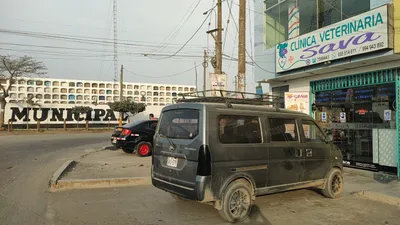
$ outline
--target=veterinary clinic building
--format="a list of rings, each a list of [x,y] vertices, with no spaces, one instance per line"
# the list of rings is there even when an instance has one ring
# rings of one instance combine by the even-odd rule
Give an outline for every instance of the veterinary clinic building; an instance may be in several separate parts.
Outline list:
[[[256,13],[255,28],[255,58],[259,66],[256,70],[256,80],[265,92],[270,92],[283,96],[285,92],[294,93],[308,93],[310,113],[332,136],[334,143],[343,151],[344,163],[349,166],[396,172],[400,175],[399,167],[400,163],[399,97],[400,87],[400,1],[352,0],[327,1],[321,0],[302,0],[268,1],[264,3],[258,2],[260,8],[263,4],[264,12]]]

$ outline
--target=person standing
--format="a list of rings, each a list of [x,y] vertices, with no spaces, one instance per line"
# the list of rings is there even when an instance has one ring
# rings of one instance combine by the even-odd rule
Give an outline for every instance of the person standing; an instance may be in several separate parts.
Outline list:
[[[153,113],[149,114],[149,119],[152,120],[156,120],[156,118],[155,118]]]

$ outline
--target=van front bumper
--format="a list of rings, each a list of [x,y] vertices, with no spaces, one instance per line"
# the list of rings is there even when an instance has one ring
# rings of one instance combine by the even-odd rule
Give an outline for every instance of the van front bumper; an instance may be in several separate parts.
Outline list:
[[[210,186],[211,176],[196,176],[196,179],[194,187],[189,187],[178,184],[164,178],[164,177],[160,176],[153,172],[153,166],[152,169],[152,185],[155,187],[165,191],[171,193],[175,194],[184,198],[197,201],[208,202],[216,200],[211,192]]]

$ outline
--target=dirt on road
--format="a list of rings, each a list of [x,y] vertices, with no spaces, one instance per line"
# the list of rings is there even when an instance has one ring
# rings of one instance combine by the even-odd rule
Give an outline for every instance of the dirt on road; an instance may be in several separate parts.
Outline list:
[[[56,212],[53,219],[54,224],[120,224],[143,225],[147,224],[158,225],[180,225],[184,224],[199,225],[217,224],[215,225],[229,224],[220,218],[217,211],[211,206],[191,201],[176,201],[167,193],[149,186],[137,186],[139,187],[89,190],[80,190],[52,193],[49,207]],[[399,207],[389,205],[356,197],[346,193],[342,198],[333,200],[322,197],[318,192],[311,190],[295,191],[258,197],[253,208],[249,219],[241,224],[284,225],[363,225],[399,225],[400,221]]]

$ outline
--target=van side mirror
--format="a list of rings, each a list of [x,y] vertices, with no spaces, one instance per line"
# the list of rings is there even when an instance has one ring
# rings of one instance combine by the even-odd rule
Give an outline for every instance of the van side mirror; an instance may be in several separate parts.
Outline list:
[[[328,143],[333,141],[333,137],[330,133],[330,135],[327,135],[326,138],[325,142]]]

